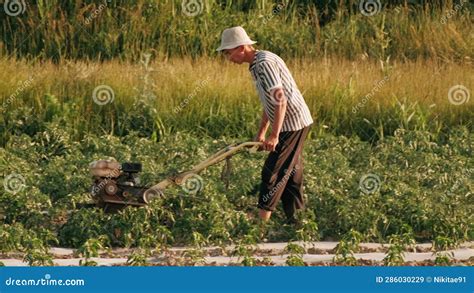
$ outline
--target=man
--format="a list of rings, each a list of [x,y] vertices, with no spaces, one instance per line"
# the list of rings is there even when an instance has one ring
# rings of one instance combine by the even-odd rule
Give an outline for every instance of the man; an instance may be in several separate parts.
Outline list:
[[[283,204],[283,208],[289,223],[295,223],[294,215],[296,210],[304,207],[302,182],[303,184],[303,161],[302,157],[303,145],[310,126],[313,122],[310,112],[291,74],[284,61],[277,55],[268,51],[260,51],[251,46],[257,42],[251,40],[242,27],[231,27],[222,33],[221,45],[216,51],[222,51],[228,60],[237,64],[250,63],[249,70],[255,83],[263,108],[259,131],[256,136],[255,140],[263,143],[263,148],[270,152],[262,171],[262,180],[258,203],[259,215],[262,220],[267,221],[281,199]],[[266,132],[271,123],[271,134],[266,138]]]

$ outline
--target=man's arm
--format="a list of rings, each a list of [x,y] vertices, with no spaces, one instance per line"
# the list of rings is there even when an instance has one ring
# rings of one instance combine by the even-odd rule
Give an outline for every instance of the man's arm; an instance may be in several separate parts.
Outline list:
[[[278,141],[279,134],[281,130],[286,111],[287,105],[286,96],[285,98],[284,92],[282,88],[279,88],[274,91],[273,95],[275,103],[274,104],[275,107],[274,120],[272,124],[272,130],[270,135],[264,143],[264,149],[270,151],[274,151],[277,145],[279,140]]]
[[[265,140],[265,135],[269,126],[269,122],[268,117],[265,111],[266,110],[263,110],[259,130],[255,138],[255,141],[260,142],[264,142]]]

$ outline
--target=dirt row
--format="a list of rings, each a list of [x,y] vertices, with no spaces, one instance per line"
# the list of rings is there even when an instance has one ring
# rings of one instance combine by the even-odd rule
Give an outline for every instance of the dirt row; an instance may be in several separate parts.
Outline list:
[[[240,265],[244,258],[235,254],[236,245],[222,247],[206,247],[199,249],[188,247],[175,247],[155,253],[150,256],[146,257],[146,265],[210,265],[219,266]],[[305,252],[299,255],[306,265],[310,266],[317,265],[336,265],[333,261],[338,242],[314,242],[310,243],[292,242],[303,247]],[[251,256],[255,261],[256,265],[280,266],[287,265],[288,258],[292,256],[284,250],[289,243],[262,243],[252,247]],[[374,243],[360,243],[358,252],[353,255],[359,265],[381,265],[390,245]],[[403,252],[405,265],[434,265],[436,256],[432,249],[431,243],[415,244],[412,250]],[[116,248],[99,252],[99,257],[90,258],[100,266],[115,266],[126,265],[130,255],[138,251],[134,249]],[[451,257],[451,264],[458,265],[474,265],[474,242],[467,242],[460,245],[457,249],[443,252]],[[61,248],[51,248],[50,252],[53,256],[53,265],[64,266],[78,266],[82,258],[78,257],[73,249]],[[7,266],[27,266],[28,264],[24,262],[22,253],[9,253],[0,255],[0,261]]]

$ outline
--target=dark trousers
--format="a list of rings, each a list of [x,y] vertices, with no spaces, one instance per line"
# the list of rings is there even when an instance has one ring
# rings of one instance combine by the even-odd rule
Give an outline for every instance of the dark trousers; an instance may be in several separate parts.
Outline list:
[[[262,180],[258,204],[258,208],[270,211],[274,211],[280,199],[282,200],[284,212],[289,219],[293,218],[296,209],[300,209],[304,207],[303,192],[303,158],[302,154],[304,142],[309,131],[309,126],[297,131],[280,132],[279,137],[279,141],[274,152],[271,152],[265,162],[262,171]]]

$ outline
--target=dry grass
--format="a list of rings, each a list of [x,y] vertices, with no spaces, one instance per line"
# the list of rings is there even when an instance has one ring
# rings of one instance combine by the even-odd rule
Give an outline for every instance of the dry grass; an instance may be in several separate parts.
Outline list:
[[[211,118],[229,122],[244,123],[238,119],[247,119],[247,130],[252,131],[261,109],[247,65],[235,65],[218,58],[212,59],[202,57],[197,60],[186,58],[153,61],[146,69],[143,65],[114,61],[102,63],[64,62],[58,65],[48,62],[37,64],[28,64],[23,61],[1,60],[0,64],[3,69],[0,75],[0,95],[6,100],[30,75],[34,75],[32,84],[19,93],[7,106],[11,110],[25,105],[32,106],[39,115],[47,111],[45,96],[53,96],[62,104],[72,102],[87,121],[105,112],[114,115],[131,108],[134,102],[141,99],[146,88],[156,96],[150,103],[156,107],[158,115],[166,121],[166,125],[175,129],[187,129],[195,127],[221,127],[204,124]],[[414,119],[420,114],[436,118],[439,127],[470,123],[472,119],[472,100],[460,106],[449,104],[448,91],[454,85],[461,84],[472,90],[474,86],[474,70],[471,66],[454,63],[439,65],[433,61],[379,63],[366,60],[351,61],[339,58],[289,60],[288,64],[319,125],[326,125],[337,132],[349,134],[357,121],[364,118],[374,125],[386,118],[391,118],[401,125],[406,121],[398,121],[402,118],[400,111],[415,111]],[[103,84],[113,87],[115,98],[113,104],[100,107],[93,103],[92,94],[95,87]],[[425,129],[431,121],[425,117],[423,121],[416,121],[416,128]],[[353,107],[364,100],[364,96],[373,93],[355,113]],[[181,109],[176,113],[172,111],[181,104]],[[363,127],[371,128],[370,124]]]
[[[405,97],[424,104],[448,105],[447,93],[450,87],[457,84],[462,84],[469,88],[474,86],[474,68],[454,63],[440,65],[432,61],[423,61],[402,63],[397,62],[384,66],[380,63],[367,61],[352,61],[344,59],[322,59],[320,60],[291,60],[287,63],[302,92],[310,103],[331,103],[331,93],[337,89],[343,90],[355,100],[364,96],[372,90],[377,82],[389,75],[389,81],[373,96],[378,103],[389,102],[388,97]],[[58,65],[48,62],[33,65],[22,61],[8,60],[0,60],[2,70],[0,77],[0,95],[7,98],[20,82],[27,80],[29,76],[34,76],[34,85],[26,89],[23,95],[27,97],[41,97],[45,94],[54,94],[60,99],[68,96],[83,97],[88,96],[93,86],[103,83],[109,85],[115,90],[119,101],[127,102],[137,92],[133,89],[138,87],[143,83],[142,78],[145,72],[140,64],[123,63],[116,61],[102,63],[66,62]],[[226,102],[236,99],[240,101],[248,96],[256,98],[256,92],[248,71],[248,64],[236,65],[220,59],[201,58],[196,60],[181,58],[161,62],[157,60],[149,65],[154,71],[149,74],[156,86],[154,93],[159,97],[158,102],[167,106],[177,98],[181,98],[190,94],[193,88],[201,82],[207,80],[208,82],[199,95],[204,99],[214,96],[222,98]]]

